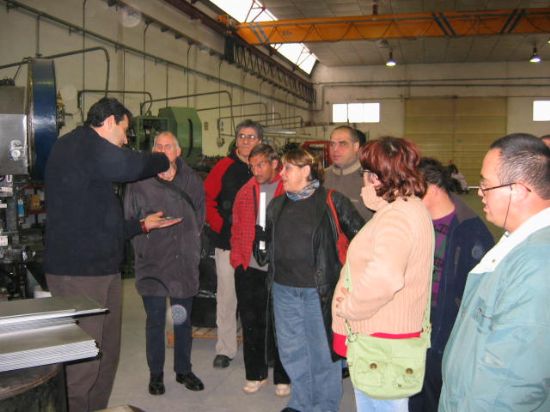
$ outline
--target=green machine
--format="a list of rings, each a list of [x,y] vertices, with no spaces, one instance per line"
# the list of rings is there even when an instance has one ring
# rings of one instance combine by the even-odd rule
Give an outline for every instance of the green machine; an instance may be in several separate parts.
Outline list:
[[[182,149],[182,156],[190,166],[194,166],[202,159],[202,124],[197,112],[194,108],[182,107],[167,107],[159,109],[158,116],[135,116],[133,122],[133,127],[135,135],[135,139],[130,143],[132,147],[141,150],[151,150],[154,138],[160,131],[170,131],[175,135]]]

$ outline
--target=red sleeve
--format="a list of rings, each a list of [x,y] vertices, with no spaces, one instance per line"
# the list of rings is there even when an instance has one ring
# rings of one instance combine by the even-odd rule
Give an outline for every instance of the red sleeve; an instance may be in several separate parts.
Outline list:
[[[206,203],[206,220],[212,230],[217,233],[220,233],[223,226],[223,219],[219,213],[217,207],[218,203],[217,199],[222,189],[222,179],[228,168],[233,164],[233,160],[227,157],[220,160],[209,173],[204,182],[205,197]]]
[[[230,243],[231,247],[230,260],[231,265],[235,268],[242,264],[245,269],[249,266],[247,261],[245,265],[243,255],[243,249],[242,245],[243,241],[243,224],[244,218],[243,213],[246,206],[246,195],[245,191],[248,190],[248,185],[244,185],[237,194],[233,205],[233,209],[232,213],[233,223],[231,226],[231,234]]]

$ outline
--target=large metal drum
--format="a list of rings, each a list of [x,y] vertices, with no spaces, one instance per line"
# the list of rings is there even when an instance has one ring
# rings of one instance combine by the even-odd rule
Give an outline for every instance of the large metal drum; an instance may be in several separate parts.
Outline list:
[[[0,373],[0,411],[5,412],[66,412],[67,408],[64,373],[62,364],[49,365]]]

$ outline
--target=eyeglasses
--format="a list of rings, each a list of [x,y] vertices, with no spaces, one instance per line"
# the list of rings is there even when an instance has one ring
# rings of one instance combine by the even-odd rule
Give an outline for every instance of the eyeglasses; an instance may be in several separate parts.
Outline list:
[[[529,193],[532,190],[523,184],[518,182],[512,182],[495,186],[485,188],[482,184],[481,181],[478,187],[480,191],[481,191],[483,195],[486,195],[486,192],[505,187],[509,187],[513,185],[518,184],[522,185]]]
[[[253,134],[239,134],[237,135],[238,139],[243,140],[247,140],[254,141],[258,139],[258,136]]]

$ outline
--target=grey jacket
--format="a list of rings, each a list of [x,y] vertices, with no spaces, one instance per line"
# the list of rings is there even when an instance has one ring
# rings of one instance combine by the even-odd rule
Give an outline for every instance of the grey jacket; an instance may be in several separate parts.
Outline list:
[[[350,166],[344,169],[339,168],[333,165],[326,169],[325,168],[324,187],[328,189],[333,189],[338,191],[348,197],[359,213],[367,223],[372,218],[373,212],[365,206],[361,197],[361,191],[364,184],[361,174],[361,166],[358,160]]]
[[[192,297],[197,293],[199,284],[199,265],[201,248],[200,235],[204,223],[205,213],[204,192],[202,180],[180,157],[177,161],[178,172],[173,181],[164,183],[155,177],[128,185],[125,193],[124,204],[126,218],[142,218],[153,212],[163,211],[165,216],[182,217],[184,221],[173,226],[137,236],[132,239],[134,250],[134,262],[137,290],[141,296],[168,296],[178,298]],[[186,192],[192,202],[192,206],[172,185]]]

